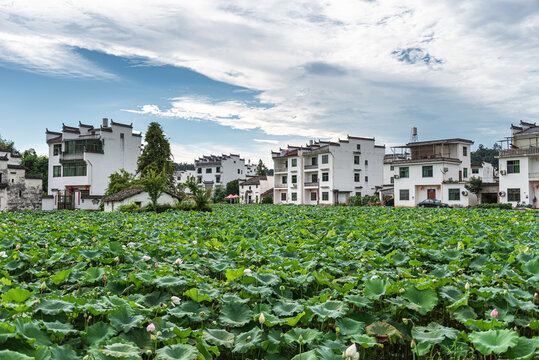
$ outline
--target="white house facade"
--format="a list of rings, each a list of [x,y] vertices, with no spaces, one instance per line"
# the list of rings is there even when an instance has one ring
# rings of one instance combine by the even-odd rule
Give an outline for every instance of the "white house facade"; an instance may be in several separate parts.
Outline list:
[[[226,186],[227,183],[234,180],[241,180],[246,179],[247,176],[254,175],[256,167],[251,164],[236,154],[226,155],[216,156],[212,155],[208,156],[204,156],[195,160],[195,175],[199,184],[207,189],[212,189],[217,186]]]
[[[64,209],[81,209],[94,210],[99,208],[99,203],[108,185],[109,175],[122,169],[135,174],[137,167],[137,161],[141,151],[141,134],[133,131],[132,125],[117,123],[104,117],[101,127],[96,127],[79,123],[79,127],[72,127],[63,125],[62,132],[46,131],[46,136],[49,147],[49,171],[47,196],[43,201],[43,210]]]
[[[350,196],[362,196],[375,194],[383,184],[383,166],[385,150],[385,146],[375,145],[375,138],[356,137],[348,136],[347,139],[335,142],[319,141],[312,141],[304,147],[290,146],[277,152],[271,152],[274,163],[274,204],[333,205],[347,203]]]
[[[471,160],[470,148],[473,142],[465,139],[447,139],[443,140],[427,141],[409,143],[405,146],[395,147],[394,149],[405,149],[410,154],[409,158],[392,161],[394,169],[394,186],[395,206],[408,207],[415,207],[422,201],[428,199],[437,199],[452,206],[463,207],[476,205],[477,199],[475,195],[466,190],[465,185],[469,183],[471,176]]]
[[[471,177],[475,177],[481,179],[485,183],[495,183],[495,168],[491,163],[483,162],[481,163],[471,163]]]
[[[152,202],[147,192],[143,191],[143,189],[135,186],[121,191],[115,194],[113,194],[102,199],[104,206],[104,212],[111,212],[118,211],[121,206],[126,205],[135,204],[142,208]],[[163,192],[156,202],[160,205],[175,205],[179,200],[176,196],[167,192]]]
[[[499,195],[501,203],[511,203],[514,207],[518,204],[530,204],[535,208],[539,208],[539,127],[534,123],[521,122],[519,126],[511,126],[512,131],[512,135],[509,140],[510,149],[504,150],[500,150],[499,157]]]
[[[42,199],[42,180],[41,176],[31,175],[26,174],[25,168],[21,163],[22,157],[18,154],[14,154],[10,152],[0,151],[0,211],[40,210]]]
[[[255,176],[249,177],[244,181],[239,183],[240,194],[240,203],[247,204],[260,203],[263,199],[262,194],[266,193],[268,190],[273,189],[274,183],[274,177],[267,175],[265,176]]]
[[[174,179],[176,184],[184,184],[191,178],[196,178],[196,171],[194,170],[177,170],[173,172]]]

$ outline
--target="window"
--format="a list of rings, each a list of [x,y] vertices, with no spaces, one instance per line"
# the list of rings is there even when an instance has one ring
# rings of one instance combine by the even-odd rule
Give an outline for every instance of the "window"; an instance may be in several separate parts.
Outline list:
[[[408,178],[409,176],[409,167],[399,167],[399,174],[400,178]]]
[[[297,159],[295,158],[293,159],[291,159],[291,167],[296,167],[297,165]]]
[[[472,174],[479,174],[479,169],[477,168],[473,168],[472,170]]]
[[[286,196],[287,194],[283,192],[282,194],[281,192],[281,201],[286,201]]]
[[[368,180],[368,176],[365,176],[365,181],[367,184]]]
[[[315,166],[318,165],[318,159],[317,157],[313,157],[311,160],[311,165]]]
[[[22,190],[19,190],[19,197],[22,197]]]
[[[360,174],[358,173],[354,173],[354,182],[360,182]]]
[[[361,150],[361,145],[359,144],[357,144],[356,148],[357,150]]]
[[[322,192],[322,200],[325,201],[329,201],[329,192]]]
[[[317,183],[318,181],[318,174],[312,174],[311,177],[311,182],[313,183]]]
[[[515,202],[520,202],[521,198],[520,197],[520,188],[513,188],[511,189],[507,189],[507,191],[508,201]]]
[[[296,184],[297,182],[297,175],[293,175],[292,174],[291,179],[292,184]]]
[[[520,173],[520,161],[518,160],[511,160],[507,161],[507,173]]]
[[[124,135],[122,132],[120,135],[120,143],[121,151],[124,151],[125,142]]]
[[[361,197],[362,193],[361,192],[357,192],[356,191],[355,196]]]
[[[389,180],[390,183],[393,184],[395,183],[395,178],[393,175]]]
[[[202,178],[200,175],[198,178],[198,183],[201,183],[202,182]]]
[[[61,152],[61,146],[63,145],[59,144],[55,144],[53,147],[53,155],[56,156],[60,154]]]
[[[220,175],[216,175],[216,183],[220,183],[221,182],[221,178]]]
[[[292,194],[291,192],[291,197],[292,201],[297,201],[297,194],[298,193],[294,192]]]
[[[460,200],[460,189],[456,188],[458,189],[449,189],[448,192],[448,196],[449,200],[453,200],[456,201]]]
[[[221,171],[220,167],[216,167],[216,171],[217,173],[221,172]]]
[[[53,166],[53,177],[61,177],[62,166],[61,168],[61,166]]]
[[[463,177],[466,178],[468,177],[468,170],[467,168],[463,168]]]
[[[365,166],[368,166],[368,160],[365,160]]]
[[[64,177],[69,176],[86,176],[87,174],[87,166],[85,162],[76,162],[72,163],[68,163],[63,165],[63,175]]]
[[[390,166],[390,171],[394,171],[394,166]]]
[[[322,155],[322,164],[328,164],[329,160],[329,156],[327,155]]]
[[[77,154],[85,152],[103,152],[103,143],[98,139],[89,139],[85,140],[70,140],[65,142],[65,153],[70,154]]]
[[[212,168],[206,168],[206,172],[207,174],[211,174],[212,172]]]
[[[202,168],[198,168],[197,171],[198,174],[202,174]]]
[[[282,177],[282,184],[287,184],[287,176],[285,175],[283,176]]]
[[[433,166],[431,165],[427,166],[422,166],[422,177],[433,177]]]
[[[327,172],[323,172],[322,175],[322,181],[325,182],[329,181],[329,173]]]
[[[467,147],[463,147],[463,156],[467,156]]]
[[[399,199],[403,201],[405,201],[409,200],[409,190],[407,189],[401,189],[399,193]]]
[[[354,164],[359,165],[360,163],[360,157],[356,155],[354,157]]]
[[[240,174],[240,169],[237,169],[237,173]]]
[[[313,191],[313,192],[310,193],[310,197],[311,201],[316,201],[317,199],[317,193]]]

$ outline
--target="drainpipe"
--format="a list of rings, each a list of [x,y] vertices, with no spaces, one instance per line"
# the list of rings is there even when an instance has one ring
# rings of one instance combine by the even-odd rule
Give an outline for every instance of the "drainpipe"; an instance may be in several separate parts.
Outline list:
[[[90,161],[90,160],[86,159],[88,160],[86,160],[88,164],[90,164],[91,169],[90,170],[90,177],[89,175],[90,180],[90,184],[93,184],[93,165]],[[91,188],[91,185],[90,186]]]

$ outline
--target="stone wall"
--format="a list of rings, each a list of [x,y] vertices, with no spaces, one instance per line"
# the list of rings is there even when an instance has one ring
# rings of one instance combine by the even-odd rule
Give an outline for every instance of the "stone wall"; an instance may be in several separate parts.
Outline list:
[[[42,194],[42,181],[37,179],[30,179],[20,178],[11,183],[8,184],[7,193],[7,211],[37,210],[41,210]]]

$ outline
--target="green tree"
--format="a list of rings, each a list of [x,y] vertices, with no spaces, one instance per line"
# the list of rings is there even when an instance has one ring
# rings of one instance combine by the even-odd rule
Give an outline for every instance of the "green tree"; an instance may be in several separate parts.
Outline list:
[[[16,150],[14,146],[14,142],[6,139],[3,139],[0,135],[0,151],[11,152],[11,153],[16,152]]]
[[[145,177],[138,180],[148,194],[154,208],[157,206],[159,198],[165,190],[167,183],[167,175],[164,170],[160,172],[153,169],[149,169]]]
[[[226,184],[226,193],[229,194],[235,195],[239,195],[239,180],[237,179],[231,181]]]
[[[122,169],[109,175],[109,182],[106,190],[104,196],[105,197],[109,195],[114,194],[118,192],[134,186],[137,182],[134,175],[130,173],[123,169]]]
[[[257,165],[256,170],[256,175],[262,176],[266,176],[268,172],[268,170],[267,168],[261,159],[260,159]]]
[[[195,170],[195,165],[191,163],[186,163],[180,162],[182,163],[173,163],[175,170]]]
[[[224,199],[227,195],[226,190],[224,187],[220,186],[216,186],[213,192],[213,194],[212,199],[213,203],[219,203],[224,202]]]
[[[465,188],[476,195],[480,193],[482,189],[482,181],[480,178],[476,177],[472,177],[470,180],[469,184],[467,184],[466,183]]]
[[[47,191],[48,183],[48,156],[38,156],[35,151],[36,150],[32,149],[25,150],[22,156],[21,165],[25,166],[26,170],[26,174],[31,175],[42,175],[42,188],[45,193]]]
[[[191,194],[190,193],[190,197],[194,200],[196,207],[197,211],[211,211],[210,201],[211,191],[210,189],[206,189],[199,187],[194,177],[192,177],[187,180],[186,185],[189,189]]]
[[[169,140],[164,135],[161,126],[156,122],[151,122],[145,135],[145,143],[142,153],[138,159],[137,168],[137,173],[143,178],[147,176],[150,170],[159,172],[163,171],[166,175],[168,187],[172,189],[174,181],[173,176],[174,168]]]
[[[494,144],[492,149],[487,148],[481,143],[476,151],[471,152],[471,159],[472,163],[477,163],[481,164],[482,162],[486,162],[491,163],[494,167],[498,168],[498,160],[496,157],[499,153],[500,148],[501,148],[499,144]]]

